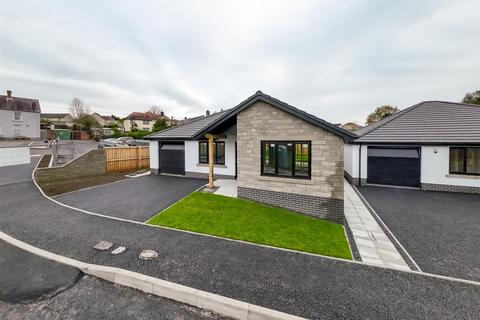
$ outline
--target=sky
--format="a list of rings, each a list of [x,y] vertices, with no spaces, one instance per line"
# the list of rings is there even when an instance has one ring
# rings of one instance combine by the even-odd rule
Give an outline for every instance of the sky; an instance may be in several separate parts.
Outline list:
[[[404,108],[424,100],[460,101],[466,92],[480,90],[480,0],[331,1],[275,0],[209,1],[108,1],[0,0],[0,88],[2,93],[9,89],[17,96],[39,99],[43,112],[67,112],[73,96],[81,99],[95,112],[125,116],[134,111],[146,111],[152,104],[161,107],[167,115],[179,118],[194,116],[235,106],[258,90],[333,123],[353,121],[363,124],[368,114],[377,106],[388,104]]]

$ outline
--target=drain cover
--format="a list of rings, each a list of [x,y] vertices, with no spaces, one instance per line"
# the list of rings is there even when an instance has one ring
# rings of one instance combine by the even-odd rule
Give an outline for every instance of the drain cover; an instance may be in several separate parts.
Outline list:
[[[96,250],[101,251],[105,251],[110,249],[113,245],[113,243],[106,241],[100,241],[94,246],[92,247]]]
[[[158,253],[156,251],[152,250],[144,250],[140,253],[139,257],[140,259],[145,260],[151,260],[157,257],[158,257]]]

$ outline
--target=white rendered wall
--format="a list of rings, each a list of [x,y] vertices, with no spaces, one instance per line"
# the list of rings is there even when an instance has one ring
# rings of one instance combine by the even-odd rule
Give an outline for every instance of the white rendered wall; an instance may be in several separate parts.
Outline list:
[[[455,174],[449,175],[449,146],[422,146],[421,151],[421,183],[452,185],[478,187],[480,187],[480,177],[476,176],[471,176],[463,177]]]
[[[360,145],[356,144],[344,144],[344,170],[353,178],[359,178],[359,155]],[[361,178],[367,179],[367,163],[368,159],[367,150],[367,146],[363,144],[361,152],[362,152],[361,157]]]
[[[218,139],[218,141],[225,141],[225,165],[214,165],[214,174],[224,175],[235,176],[235,147],[236,135],[228,134],[226,139]],[[209,169],[207,164],[199,164],[199,141],[185,141],[185,171],[189,172],[204,173],[208,175]]]
[[[150,168],[153,169],[159,169],[159,142],[157,141],[150,141],[149,143],[150,163]]]
[[[24,164],[30,164],[30,151],[29,147],[7,147],[5,148],[0,148],[0,167]]]
[[[25,136],[31,138],[40,138],[40,113],[32,112],[21,112],[21,120],[14,120],[14,111],[10,110],[0,110],[0,136],[9,138],[14,137],[14,133],[13,129],[16,128],[20,129],[20,136]]]

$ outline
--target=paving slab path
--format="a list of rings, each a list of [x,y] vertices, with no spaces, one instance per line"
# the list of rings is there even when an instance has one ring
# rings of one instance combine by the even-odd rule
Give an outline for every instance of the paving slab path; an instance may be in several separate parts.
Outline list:
[[[20,240],[49,251],[86,262],[124,268],[173,282],[288,313],[314,319],[344,318],[363,319],[407,318],[412,319],[474,319],[480,312],[480,286],[398,271],[305,254],[269,248],[178,231],[152,227],[93,216],[60,206],[44,198],[31,182],[20,182],[0,188],[0,230]],[[96,251],[91,247],[102,240],[111,241],[116,246],[126,246],[129,250],[115,257],[107,252]],[[138,260],[138,253],[147,248],[159,252],[159,257],[150,261]]]
[[[411,270],[411,269],[392,242],[385,233],[349,183],[345,179],[344,183],[345,193],[344,201],[345,201],[344,207],[345,217],[352,232],[353,237],[362,261],[372,264],[403,270]]]

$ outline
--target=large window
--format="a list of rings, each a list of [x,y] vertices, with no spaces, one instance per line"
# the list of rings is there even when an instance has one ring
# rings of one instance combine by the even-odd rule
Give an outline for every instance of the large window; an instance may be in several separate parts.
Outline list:
[[[308,141],[261,141],[261,171],[262,175],[272,175],[303,178],[309,178],[311,170],[311,153],[310,155],[311,143]]]
[[[480,147],[450,147],[450,159],[449,172],[453,174],[480,175]]]
[[[225,163],[225,142],[221,141],[215,141],[214,144],[214,164],[219,164],[224,165]],[[208,154],[208,141],[200,141],[199,144],[199,163],[208,164],[209,155]]]

